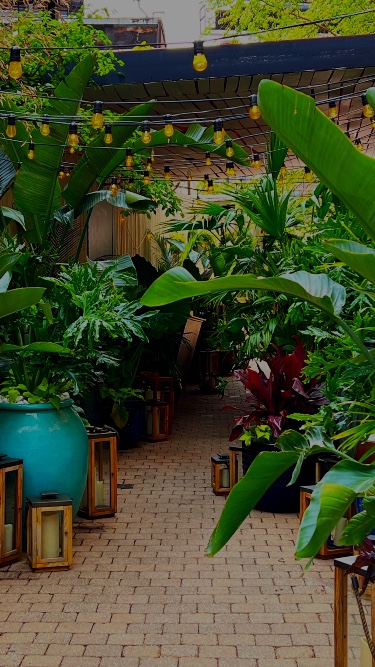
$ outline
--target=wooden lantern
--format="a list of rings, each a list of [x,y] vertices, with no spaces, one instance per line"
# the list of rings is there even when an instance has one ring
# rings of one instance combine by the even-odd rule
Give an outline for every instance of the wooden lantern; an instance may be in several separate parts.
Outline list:
[[[69,568],[72,563],[72,518],[72,499],[65,495],[54,492],[46,492],[36,496],[32,496],[26,499],[27,511],[27,557],[33,570],[43,570],[50,571]]]
[[[5,455],[0,455],[0,567],[11,563],[19,559],[22,549],[22,499],[23,467],[22,460],[10,458]]]
[[[91,519],[109,517],[114,516],[117,511],[117,432],[109,427],[94,427],[88,429],[89,445],[89,460],[87,481],[85,490],[78,513],[82,517]]]
[[[170,434],[169,417],[169,403],[158,399],[156,400],[150,399],[152,400],[146,400],[146,434],[145,439],[153,442],[156,441],[167,440]]]
[[[216,495],[227,495],[230,490],[230,481],[229,454],[220,454],[211,457],[211,483],[213,491]]]
[[[340,556],[347,556],[353,554],[353,548],[349,546],[336,546],[329,541],[326,541],[323,545],[316,556],[317,558],[326,559],[334,558]],[[302,520],[303,515],[310,503],[311,498],[315,485],[308,486],[300,486],[300,522]],[[352,509],[350,508],[343,518],[348,519],[352,517]],[[343,529],[343,525],[340,527]]]

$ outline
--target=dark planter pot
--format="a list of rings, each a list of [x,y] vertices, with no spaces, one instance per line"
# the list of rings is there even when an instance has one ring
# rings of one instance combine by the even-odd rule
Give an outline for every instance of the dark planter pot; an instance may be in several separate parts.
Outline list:
[[[103,399],[101,398],[99,388],[93,387],[85,393],[85,395],[76,399],[77,404],[84,410],[84,416],[92,426],[103,426],[106,420]]]
[[[311,457],[303,463],[300,475],[295,483],[291,486],[287,486],[290,482],[293,466],[281,475],[271,486],[256,505],[255,509],[262,511],[276,513],[294,513],[299,512],[300,500],[300,486],[315,484],[315,469],[316,457]],[[263,444],[253,443],[249,446],[243,446],[242,451],[243,474],[245,474],[252,463],[258,454],[264,451],[278,451],[273,444]]]
[[[130,399],[124,403],[129,414],[128,423],[120,430],[109,416],[108,423],[114,427],[117,431],[119,436],[118,443],[118,450],[123,450],[130,449],[136,446],[140,440],[145,428],[145,402],[140,399]]]

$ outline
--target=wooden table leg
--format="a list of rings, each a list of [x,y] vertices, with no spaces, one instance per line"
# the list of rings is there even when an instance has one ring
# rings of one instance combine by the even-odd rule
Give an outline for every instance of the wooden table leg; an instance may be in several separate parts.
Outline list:
[[[334,571],[334,667],[348,667],[348,580],[344,569],[335,566]]]

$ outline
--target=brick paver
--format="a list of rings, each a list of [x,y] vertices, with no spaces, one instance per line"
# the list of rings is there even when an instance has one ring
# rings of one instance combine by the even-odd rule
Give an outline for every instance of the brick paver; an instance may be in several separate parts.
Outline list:
[[[0,667],[274,667],[326,667],[333,665],[332,630],[333,579],[331,563],[317,560],[303,577],[303,565],[294,561],[293,547],[299,521],[295,515],[272,515],[254,511],[227,547],[212,560],[205,556],[205,548],[225,501],[213,495],[210,486],[210,454],[227,451],[230,413],[219,411],[223,404],[218,396],[204,396],[192,387],[179,402],[171,441],[159,443],[143,443],[134,450],[119,454],[119,481],[134,485],[132,489],[119,490],[119,509],[117,517],[94,522],[80,521],[76,526],[74,542],[75,558],[73,567],[69,572],[32,573],[24,560],[0,571]],[[351,615],[357,644],[362,633],[353,606]],[[234,402],[242,387],[231,381],[229,402]],[[359,654],[351,649],[351,660]]]

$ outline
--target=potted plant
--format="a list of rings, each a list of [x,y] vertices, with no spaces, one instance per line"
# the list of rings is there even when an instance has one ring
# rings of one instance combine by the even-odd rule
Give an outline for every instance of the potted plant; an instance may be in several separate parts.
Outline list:
[[[144,397],[141,390],[124,387],[117,389],[104,385],[100,389],[101,396],[105,399],[109,399],[109,408],[110,412],[108,422],[116,428],[119,437],[118,442],[118,449],[122,450],[134,447],[139,441],[144,430],[145,418],[145,404]]]
[[[275,441],[284,430],[295,427],[295,422],[289,418],[292,413],[314,414],[328,401],[318,386],[316,380],[302,382],[302,375],[306,360],[306,354],[302,342],[295,336],[296,346],[292,354],[284,354],[277,346],[273,344],[274,354],[262,355],[269,370],[268,375],[258,361],[255,367],[237,370],[233,373],[242,383],[247,391],[245,400],[246,406],[239,408],[227,405],[225,409],[241,410],[242,415],[236,418],[230,437],[230,441],[240,439],[243,443],[243,469],[244,475],[257,455],[264,451],[275,451]],[[289,512],[298,511],[299,501],[299,485],[315,483],[315,465],[311,458],[302,468],[298,479],[293,485],[287,486],[291,475],[287,470],[271,487],[257,504],[257,509],[275,512]]]

